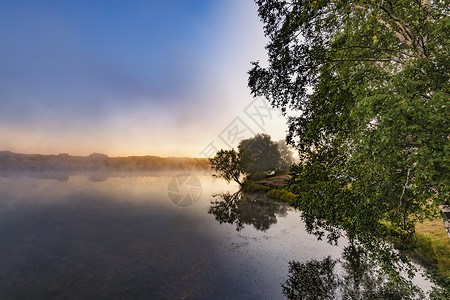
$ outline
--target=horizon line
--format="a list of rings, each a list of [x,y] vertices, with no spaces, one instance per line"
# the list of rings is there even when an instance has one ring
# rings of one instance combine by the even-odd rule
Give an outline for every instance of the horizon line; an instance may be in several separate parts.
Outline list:
[[[50,156],[67,155],[75,157],[88,157],[93,154],[98,154],[105,155],[109,158],[131,157],[145,157],[147,156],[165,158],[183,158],[204,159],[209,159],[209,157],[184,156],[163,156],[155,154],[148,154],[140,155],[136,154],[126,155],[110,155],[105,153],[99,152],[92,152],[89,154],[71,154],[67,152],[53,153],[44,153],[22,152],[17,152],[9,150],[0,150],[0,153],[4,152],[8,152],[13,154],[34,155],[46,155]]]

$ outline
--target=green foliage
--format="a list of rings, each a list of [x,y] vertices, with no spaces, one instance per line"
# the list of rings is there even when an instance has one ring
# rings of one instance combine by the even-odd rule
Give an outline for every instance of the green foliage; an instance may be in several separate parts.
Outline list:
[[[280,141],[277,143],[272,141],[270,136],[266,134],[258,134],[251,138],[241,140],[238,147],[238,151],[233,150],[220,150],[210,161],[213,170],[217,171],[216,177],[221,177],[228,181],[234,180],[242,186],[241,177],[252,180],[260,180],[266,178],[268,174],[277,171],[288,168],[293,161],[292,157],[292,153],[287,146]]]
[[[255,180],[263,179],[268,172],[275,171],[279,166],[281,159],[280,152],[276,143],[272,141],[270,136],[266,134],[258,134],[251,138],[242,140],[241,140],[238,147],[241,160],[241,167],[249,173],[249,178]]]
[[[216,153],[215,157],[210,159],[211,168],[217,173],[212,176],[219,178],[222,178],[229,182],[232,180],[236,181],[238,184],[242,185],[240,178],[242,174],[245,174],[245,172],[241,166],[240,156],[234,149],[228,150],[224,150],[222,149]]]
[[[450,243],[446,240],[438,240],[424,234],[415,234],[412,245],[416,255],[419,255],[421,260],[429,262],[432,265],[436,265],[442,275],[448,277],[449,290],[450,288],[450,260],[448,259],[450,251]]]
[[[291,150],[288,145],[287,145],[285,140],[281,140],[277,142],[278,146],[278,149],[280,153],[280,161],[278,165],[278,173],[288,173],[289,169],[294,163],[293,154]]]
[[[450,83],[450,41],[449,1],[329,1],[295,1],[257,0],[266,35],[270,40],[266,48],[269,56],[268,67],[261,67],[257,61],[249,72],[249,86],[254,96],[264,96],[276,107],[301,111],[296,117],[289,117],[288,143],[296,146],[307,163],[292,168],[290,186],[292,192],[298,195],[295,205],[302,210],[311,229],[338,223],[352,234],[369,237],[384,235],[387,231],[382,221],[387,221],[397,234],[406,238],[414,232],[415,222],[438,215],[437,204],[449,202],[450,114],[449,103]]]
[[[291,203],[295,198],[295,194],[292,193],[288,191],[280,189],[273,189],[268,192],[267,191],[267,196],[276,199],[286,202]]]
[[[263,186],[261,185],[255,184],[251,181],[246,181],[242,184],[241,189],[242,192],[251,193],[264,193],[269,192],[272,188],[267,186]]]
[[[248,180],[249,179],[253,181],[257,181],[262,180],[266,178],[267,178],[267,173],[269,172],[260,171],[256,171],[252,173],[248,176]]]

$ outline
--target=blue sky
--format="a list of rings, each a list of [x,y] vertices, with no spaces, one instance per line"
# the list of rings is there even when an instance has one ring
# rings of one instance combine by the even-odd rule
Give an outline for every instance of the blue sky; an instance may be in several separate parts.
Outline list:
[[[244,110],[253,101],[246,86],[250,60],[265,60],[265,41],[254,3],[250,0],[198,1],[178,0],[164,1],[0,1],[0,149],[29,153],[58,153],[85,154],[100,152],[113,156],[126,155],[196,156],[212,141],[217,148],[235,146],[218,137],[237,117],[253,133],[267,131],[276,139],[284,138],[285,127],[283,118],[270,118],[261,128]]]

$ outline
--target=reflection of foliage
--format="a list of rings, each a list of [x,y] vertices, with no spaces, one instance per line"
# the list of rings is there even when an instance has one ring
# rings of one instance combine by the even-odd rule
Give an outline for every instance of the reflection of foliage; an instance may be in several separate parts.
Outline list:
[[[423,299],[424,295],[422,291],[405,280],[398,278],[391,278],[379,268],[375,262],[371,260],[367,252],[361,247],[352,244],[344,249],[342,266],[345,273],[340,277],[334,270],[335,265],[341,260],[334,260],[328,257],[321,261],[313,260],[304,263],[293,261],[289,263],[289,277],[286,282],[282,286],[284,295],[289,299],[334,299],[338,298],[349,299]]]
[[[214,198],[218,197],[222,199],[212,201],[208,213],[213,214],[220,223],[236,224],[236,230],[239,231],[243,229],[244,224],[251,225],[258,230],[264,231],[277,222],[277,216],[284,216],[287,210],[286,206],[261,195],[248,195],[238,191],[232,195],[230,192],[213,195]]]
[[[391,278],[390,274],[384,273],[384,270],[378,267],[376,262],[371,258],[366,250],[360,246],[356,246],[352,244],[343,250],[343,257],[344,261],[342,265],[346,273],[341,283],[340,283],[344,299],[423,299],[423,292],[406,280],[400,277],[396,274]]]
[[[375,280],[370,281],[370,277],[361,279],[357,279],[366,276],[370,271],[370,265],[360,263],[369,260],[377,260],[382,271],[395,281],[403,280],[405,285],[407,284],[406,279],[399,278],[398,275],[401,272],[407,273],[410,278],[416,273],[416,269],[404,252],[398,250],[391,243],[371,237],[369,232],[366,236],[360,235],[358,239],[354,239],[353,244],[357,240],[367,250],[369,250],[370,255],[366,252],[362,252],[362,247],[356,248],[353,246],[345,249],[343,255],[346,261],[343,265],[348,264],[350,268],[346,268],[350,275],[350,270],[355,270],[360,274],[355,274],[351,277],[345,279],[347,285],[352,284],[356,286],[361,285],[367,290],[374,286]],[[338,240],[344,233],[348,234],[348,230],[344,231],[339,228],[332,225],[324,219],[319,219],[308,213],[303,212],[302,217],[306,227],[307,232],[314,235],[320,240],[326,233],[328,242],[332,244],[337,244]],[[450,290],[449,279],[433,272],[428,272],[431,280],[436,286],[430,295],[430,299],[450,299]],[[405,299],[392,296],[389,298],[383,297],[392,291],[386,290],[378,292],[377,296],[382,298],[372,298],[368,297],[367,299]],[[352,297],[347,299],[366,299]]]
[[[313,260],[306,263],[302,263],[293,261],[289,263],[289,277],[285,284],[282,286],[284,295],[289,299],[334,299],[335,291],[338,285],[338,281],[337,276],[332,272],[336,263],[337,262],[328,257],[321,261]]]
[[[296,173],[290,181],[290,190],[297,195],[294,206],[302,210],[302,215],[307,231],[315,235],[320,239],[327,233],[327,238],[330,243],[336,243],[338,239],[344,232],[351,239],[357,240],[364,244],[365,248],[371,251],[371,254],[382,260],[383,267],[390,273],[397,272],[407,260],[404,254],[393,250],[393,245],[385,241],[385,236],[399,236],[391,229],[392,225],[380,221],[379,210],[382,203],[374,204],[352,194],[352,187],[358,183],[349,178],[342,176],[332,176],[329,169],[319,160],[314,158],[304,165],[296,165],[291,168],[291,173]]]

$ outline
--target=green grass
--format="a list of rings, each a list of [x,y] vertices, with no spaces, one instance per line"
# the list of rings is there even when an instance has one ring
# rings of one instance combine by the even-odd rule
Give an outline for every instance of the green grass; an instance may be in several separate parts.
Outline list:
[[[255,184],[250,181],[245,181],[241,187],[241,191],[251,193],[266,193],[270,191],[271,189],[271,187],[263,186]]]
[[[269,191],[268,190],[267,194],[269,197],[280,200],[286,202],[291,203],[293,199],[294,201],[295,196],[296,195],[288,191],[281,189],[273,189]]]
[[[265,193],[268,197],[290,203],[294,200],[295,194],[285,190],[282,187],[287,175],[281,175],[269,177],[266,176],[265,178],[257,181],[249,180],[245,181],[241,188],[242,192],[255,193]]]
[[[413,241],[413,245],[414,253],[422,260],[431,265],[436,267],[443,276],[450,278],[450,239],[447,234],[443,225],[443,222],[440,218],[432,221],[426,221],[416,225],[416,232]]]

